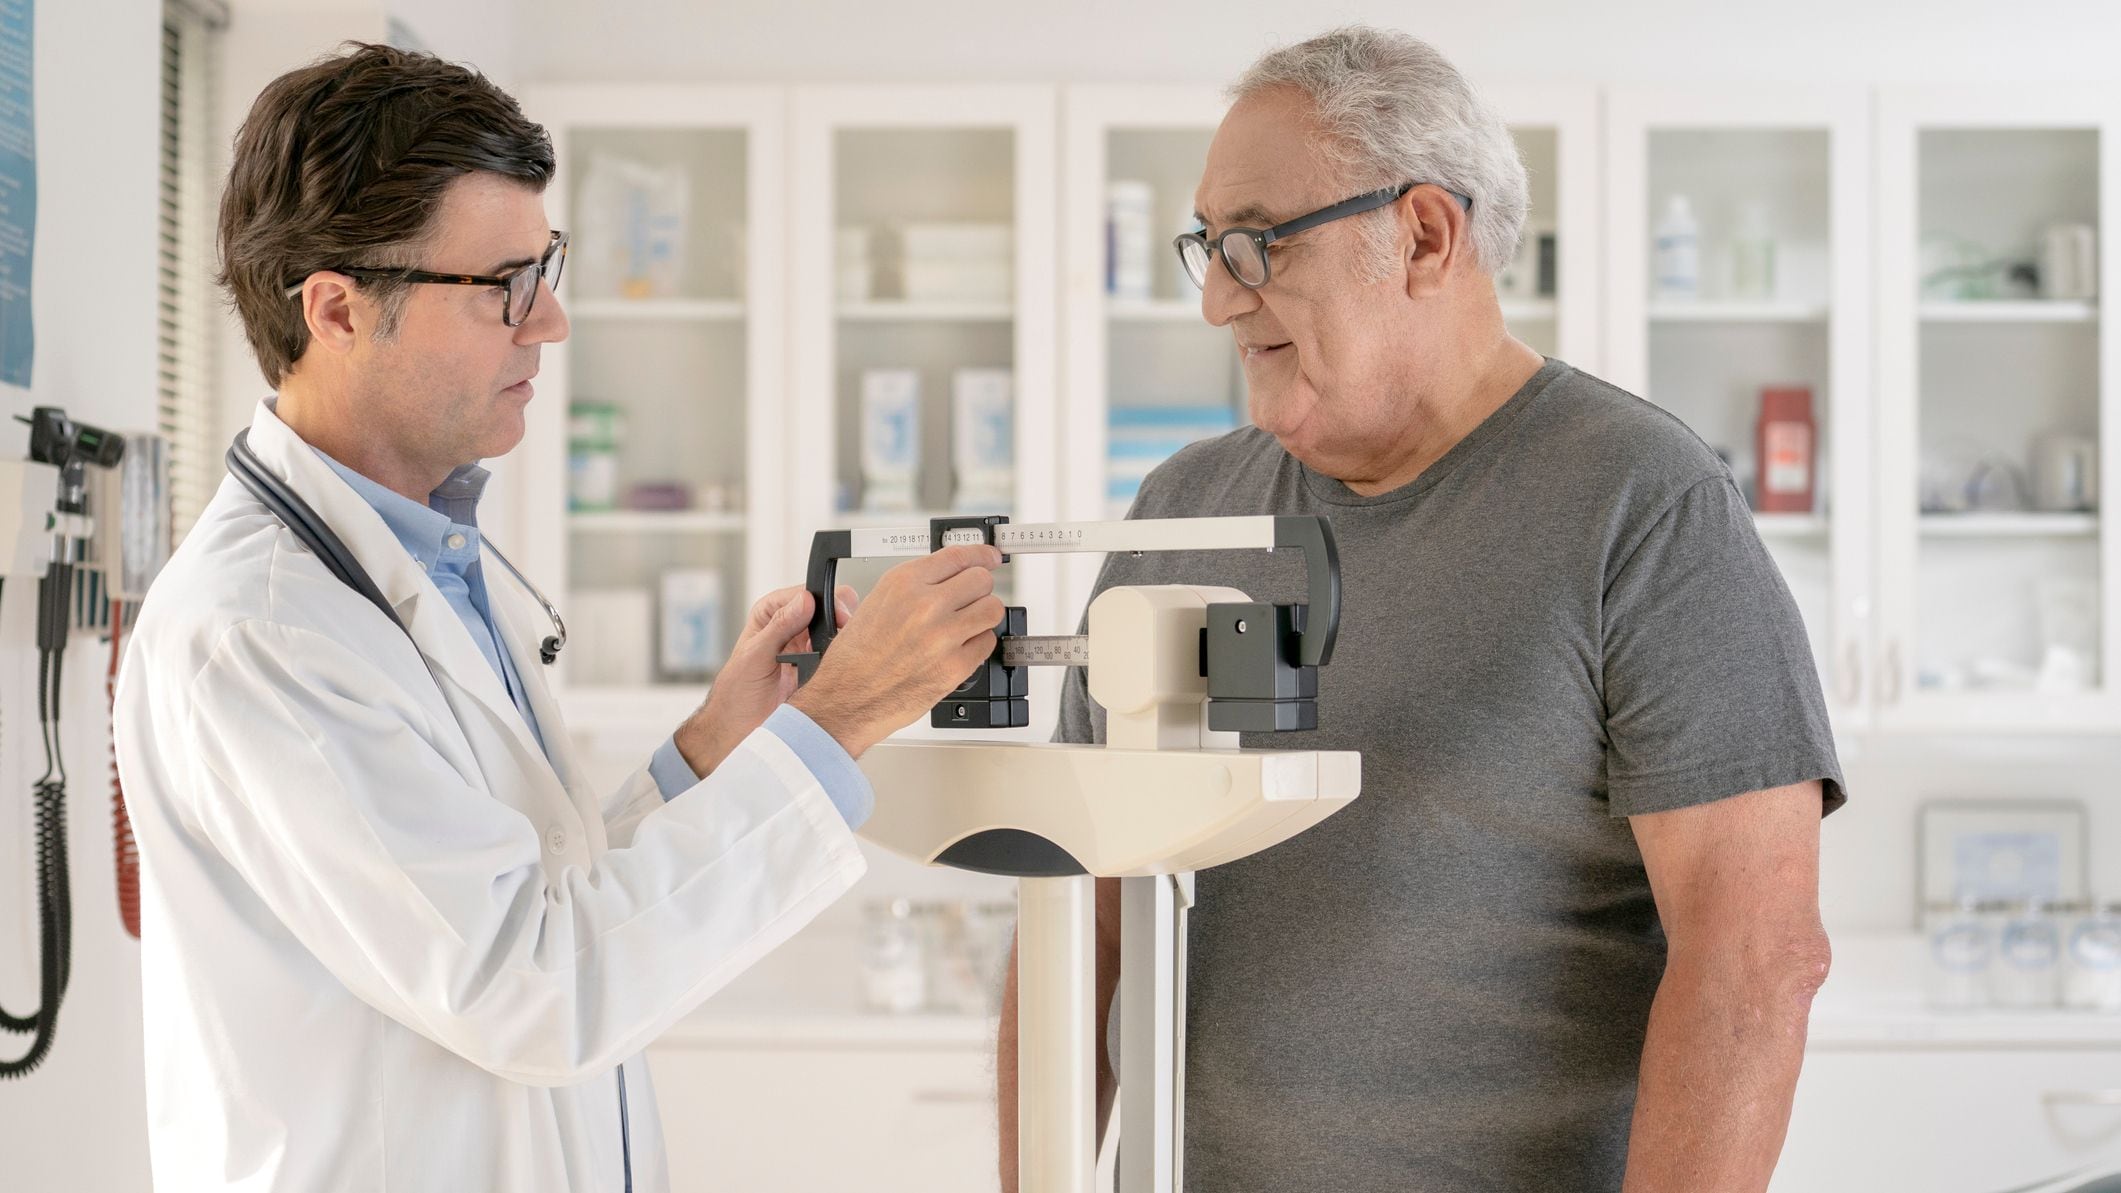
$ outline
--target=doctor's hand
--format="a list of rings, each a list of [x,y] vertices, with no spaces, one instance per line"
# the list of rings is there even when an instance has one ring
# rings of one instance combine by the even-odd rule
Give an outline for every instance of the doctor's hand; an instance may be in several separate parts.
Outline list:
[[[727,663],[716,676],[706,702],[675,733],[678,750],[697,775],[707,775],[791,696],[796,688],[795,668],[777,661],[779,654],[808,651],[813,598],[801,585],[772,591],[755,603]],[[836,625],[846,626],[858,603],[854,589],[842,585],[837,591]]]
[[[915,720],[962,683],[992,653],[1005,608],[994,594],[993,569],[1002,563],[1001,553],[989,545],[953,546],[892,568],[881,578],[825,654],[813,678],[789,700],[857,758],[878,741]]]

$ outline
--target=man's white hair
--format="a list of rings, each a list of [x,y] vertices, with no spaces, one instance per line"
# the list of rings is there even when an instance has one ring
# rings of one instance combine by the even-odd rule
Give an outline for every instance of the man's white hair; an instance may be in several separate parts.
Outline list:
[[[1321,149],[1345,178],[1349,195],[1410,182],[1435,184],[1470,198],[1469,227],[1474,260],[1486,274],[1494,275],[1515,256],[1529,206],[1528,179],[1508,126],[1455,67],[1427,43],[1401,32],[1355,24],[1268,53],[1247,70],[1230,91],[1233,102],[1284,86],[1296,89],[1312,102],[1316,117],[1328,135]],[[1374,279],[1385,274],[1396,255],[1392,221],[1359,216]]]

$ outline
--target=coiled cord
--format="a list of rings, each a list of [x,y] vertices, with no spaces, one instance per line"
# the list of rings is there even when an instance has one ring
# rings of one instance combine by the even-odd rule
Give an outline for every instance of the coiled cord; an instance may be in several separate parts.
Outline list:
[[[0,1027],[18,1034],[33,1033],[29,1049],[19,1060],[0,1060],[0,1078],[24,1077],[47,1057],[55,1034],[57,1015],[70,978],[72,913],[65,808],[65,771],[60,749],[60,706],[64,648],[70,625],[68,606],[73,569],[70,563],[56,562],[39,584],[38,635],[39,652],[38,713],[46,754],[46,772],[35,784],[38,901],[40,935],[39,966],[40,1002],[34,1013],[23,1017],[0,1008]]]
[[[113,840],[118,903],[124,928],[135,940],[140,938],[140,903],[137,844],[130,822],[115,753],[114,735],[110,747]],[[106,677],[106,695],[114,721],[115,711],[115,685],[122,657],[122,639],[126,610],[123,600],[112,600],[110,608],[111,657]]]

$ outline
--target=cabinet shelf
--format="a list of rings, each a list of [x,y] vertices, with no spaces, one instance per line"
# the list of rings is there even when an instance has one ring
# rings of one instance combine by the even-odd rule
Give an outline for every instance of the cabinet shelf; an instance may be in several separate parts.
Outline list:
[[[1005,301],[877,300],[840,304],[837,313],[840,320],[850,322],[1008,322],[1014,319],[1014,305]]]
[[[832,526],[839,529],[867,529],[909,527],[927,527],[932,519],[943,518],[1009,514],[1007,510],[954,511],[946,510],[914,510],[894,511],[842,510],[832,515]]]
[[[577,320],[608,322],[721,322],[741,320],[746,316],[746,306],[742,301],[730,299],[641,299],[602,298],[576,301],[567,305],[568,315]]]
[[[1555,321],[1558,316],[1558,302],[1550,298],[1538,299],[1505,299],[1501,301],[1501,311],[1506,322],[1534,322]]]
[[[2076,301],[2031,300],[2027,301],[1961,301],[1920,303],[1918,310],[1921,321],[1933,323],[2090,323],[2098,320],[2098,309],[2095,303]]]
[[[570,512],[567,518],[569,530],[581,532],[638,533],[742,533],[748,528],[749,518],[742,513],[689,510],[662,511],[616,510]]]
[[[1691,324],[1824,323],[1830,316],[1829,306],[1822,302],[1766,300],[1762,301],[1675,301],[1654,301],[1649,308],[1649,318],[1654,323]]]
[[[1107,315],[1115,321],[1137,323],[1177,323],[1207,326],[1199,300],[1174,299],[1138,300],[1108,299],[1106,303]]]
[[[1765,538],[1787,539],[1824,538],[1828,531],[1828,521],[1826,516],[1815,514],[1781,513],[1763,513],[1755,515],[1756,530]]]
[[[2099,517],[2094,513],[2053,513],[2011,512],[2006,513],[1926,514],[1920,517],[1921,532],[1926,537],[1949,538],[2020,538],[2093,537],[2099,530]]]

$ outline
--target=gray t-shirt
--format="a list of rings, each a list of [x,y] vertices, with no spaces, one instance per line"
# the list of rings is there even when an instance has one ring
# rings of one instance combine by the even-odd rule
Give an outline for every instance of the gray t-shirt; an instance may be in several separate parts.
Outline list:
[[[1305,467],[1254,427],[1186,448],[1146,479],[1131,517],[1327,514],[1338,538],[1345,603],[1335,661],[1320,671],[1317,732],[1244,735],[1246,748],[1360,750],[1364,789],[1356,803],[1290,842],[1200,875],[1189,937],[1185,1177],[1190,1188],[1218,1193],[1619,1189],[1640,1051],[1666,948],[1628,817],[1823,778],[1828,812],[1844,801],[1833,739],[1801,618],[1725,466],[1690,430],[1657,407],[1551,359],[1524,388],[1410,485],[1369,499]],[[1270,602],[1304,599],[1303,572],[1293,551],[1111,555],[1097,585],[1224,584]],[[1064,690],[1059,739],[1101,742],[1105,722],[1077,669]]]

